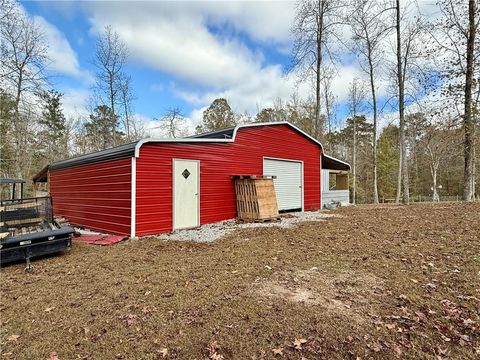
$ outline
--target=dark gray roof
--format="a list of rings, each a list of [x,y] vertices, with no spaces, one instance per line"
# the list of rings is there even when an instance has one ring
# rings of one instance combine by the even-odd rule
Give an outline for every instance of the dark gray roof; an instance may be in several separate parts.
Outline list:
[[[0,178],[0,184],[12,184],[21,183],[25,183],[25,180],[16,178]]]
[[[123,145],[100,151],[95,152],[56,162],[50,165],[49,169],[54,170],[96,162],[119,159],[129,157],[133,157],[135,152],[135,148],[138,142],[134,142],[127,144]]]
[[[216,131],[190,136],[190,138],[203,138],[222,139],[230,139],[232,138],[234,133],[235,127],[231,127],[231,128],[224,129]]]
[[[346,171],[350,171],[350,166],[349,164],[337,159],[327,155],[323,154],[322,157],[322,163],[321,165],[322,169],[337,170]]]
[[[56,162],[50,165],[49,169],[54,170],[91,163],[124,158],[129,157],[133,157],[135,153],[135,148],[138,142],[139,141],[115,147],[108,149],[87,154]],[[225,129],[218,131],[196,135],[186,138],[225,139],[232,139],[235,128],[231,128]]]

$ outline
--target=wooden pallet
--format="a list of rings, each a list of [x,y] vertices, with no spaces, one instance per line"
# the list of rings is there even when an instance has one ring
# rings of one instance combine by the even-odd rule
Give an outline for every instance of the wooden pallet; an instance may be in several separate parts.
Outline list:
[[[263,223],[276,222],[281,221],[281,217],[278,216],[278,217],[265,218],[261,219],[251,219],[237,218],[237,221],[243,223]]]
[[[264,220],[275,219],[278,215],[278,210],[274,185],[272,177],[250,177],[242,176],[235,179],[236,199],[238,218],[242,220]]]

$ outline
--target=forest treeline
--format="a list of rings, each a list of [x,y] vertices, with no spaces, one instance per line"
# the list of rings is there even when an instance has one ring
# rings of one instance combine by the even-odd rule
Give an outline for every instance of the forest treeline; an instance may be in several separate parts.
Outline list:
[[[203,113],[203,118],[196,128],[197,132],[213,131],[249,122],[289,121],[322,142],[327,153],[352,164],[351,189],[353,201],[361,203],[395,199],[407,203],[421,196],[428,196],[435,200],[448,196],[458,197],[471,202],[479,192],[479,164],[480,71],[479,0],[442,0],[438,2],[436,16],[424,16],[416,1],[379,0],[299,0],[295,6],[295,23],[290,24],[293,41],[291,66],[287,75],[296,77],[299,84],[310,84],[311,96],[302,99],[294,90],[289,100],[276,99],[272,106],[258,109],[256,114],[237,113],[225,98],[215,99]],[[0,0],[1,49],[0,78],[0,170],[2,177],[20,177],[29,179],[45,165],[55,161],[131,142],[150,135],[134,111],[135,95],[131,78],[126,70],[129,54],[127,46],[111,26],[106,26],[92,51],[92,61],[96,70],[89,103],[89,117],[66,118],[62,104],[63,95],[55,89],[49,69],[48,44],[40,27],[14,0]],[[158,127],[168,138],[189,135],[186,117],[179,108],[172,107],[162,112],[158,119]],[[349,88],[347,101],[340,104],[332,82],[343,75],[338,70],[344,58],[354,58],[364,75],[344,85]]]

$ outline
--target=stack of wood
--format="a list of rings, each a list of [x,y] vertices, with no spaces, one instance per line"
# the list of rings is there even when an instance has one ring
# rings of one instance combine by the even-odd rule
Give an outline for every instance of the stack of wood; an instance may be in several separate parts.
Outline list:
[[[268,176],[240,175],[236,175],[232,177],[235,179],[236,199],[238,219],[252,221],[263,221],[273,219],[277,219],[279,214],[278,211],[276,196],[273,179],[276,177]]]

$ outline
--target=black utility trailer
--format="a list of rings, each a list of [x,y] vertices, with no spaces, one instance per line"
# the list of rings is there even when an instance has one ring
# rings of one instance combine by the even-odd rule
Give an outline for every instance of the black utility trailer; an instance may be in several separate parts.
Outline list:
[[[24,181],[19,179],[0,179],[0,184],[5,185],[11,185],[12,190],[8,200],[0,200],[0,264],[2,265],[22,260],[25,260],[27,264],[26,271],[31,273],[32,267],[30,263],[30,259],[36,257],[66,251],[71,245],[71,234],[75,231],[70,227],[60,226],[54,221],[52,206],[50,197],[23,198],[23,185]],[[20,197],[16,193],[16,189],[20,183],[21,185]]]

